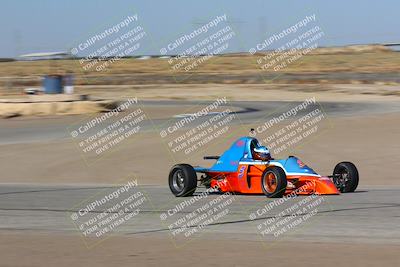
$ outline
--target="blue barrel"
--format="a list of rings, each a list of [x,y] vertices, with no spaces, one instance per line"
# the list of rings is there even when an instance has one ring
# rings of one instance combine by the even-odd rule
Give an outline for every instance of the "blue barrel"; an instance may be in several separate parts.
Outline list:
[[[44,92],[47,94],[58,94],[63,93],[62,75],[46,75],[43,80],[43,84]]]

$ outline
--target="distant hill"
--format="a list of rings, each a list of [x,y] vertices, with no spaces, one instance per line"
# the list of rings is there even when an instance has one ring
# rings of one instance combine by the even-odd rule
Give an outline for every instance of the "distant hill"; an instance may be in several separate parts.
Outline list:
[[[12,58],[0,58],[0,62],[11,62],[16,60]]]

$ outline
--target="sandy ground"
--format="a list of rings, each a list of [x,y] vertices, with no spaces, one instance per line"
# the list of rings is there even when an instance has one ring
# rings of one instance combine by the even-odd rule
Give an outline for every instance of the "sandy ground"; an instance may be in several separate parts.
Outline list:
[[[302,101],[307,98],[317,96],[319,101],[341,101],[345,102],[360,101],[388,101],[393,100],[398,101],[400,85],[368,84],[302,84],[298,85],[288,84],[271,84],[267,83],[259,84],[189,84],[191,85],[175,83],[171,84],[166,84],[148,85],[99,85],[77,86],[76,90],[78,94],[88,94],[98,98],[113,99],[117,97],[127,97],[131,96],[136,97],[140,100],[150,99],[155,100],[214,100],[221,97],[226,97],[229,101],[238,100],[281,101]]]
[[[73,141],[2,145],[0,156],[1,182],[20,183],[114,183],[130,174],[136,174],[141,184],[166,184],[166,178],[171,166],[180,161],[196,164],[207,165],[213,162],[202,160],[203,154],[199,153],[189,158],[173,157],[168,148],[156,132],[151,132],[129,139],[112,151],[87,163],[82,158],[82,153]],[[396,185],[400,184],[395,168],[386,167],[396,164],[400,159],[400,145],[398,141],[399,132],[398,125],[400,114],[387,114],[362,117],[330,118],[330,127],[289,153],[297,155],[317,171],[326,175],[331,174],[333,168],[336,163],[344,160],[353,161],[359,168],[361,178],[360,185]],[[217,143],[208,149],[206,153],[218,155],[228,147],[231,141],[239,136],[247,134],[248,129],[254,125],[243,125],[230,128],[235,134],[223,142]],[[287,156],[288,151],[277,156]],[[384,161],[386,166],[381,166]]]
[[[1,266],[60,266],[161,266],[219,266],[263,266],[267,265],[284,266],[396,266],[400,259],[398,253],[400,246],[396,245],[356,244],[347,244],[312,242],[295,243],[287,242],[276,242],[269,246],[260,242],[250,241],[238,241],[230,239],[212,237],[194,241],[182,248],[176,248],[168,237],[162,237],[150,235],[117,237],[113,237],[90,249],[86,248],[80,237],[71,235],[61,235],[54,233],[37,234],[27,233],[11,233],[2,231],[2,240],[0,244]]]

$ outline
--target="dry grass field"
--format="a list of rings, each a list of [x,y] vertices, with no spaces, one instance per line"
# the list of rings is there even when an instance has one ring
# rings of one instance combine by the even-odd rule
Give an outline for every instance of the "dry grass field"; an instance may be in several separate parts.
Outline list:
[[[70,72],[75,73],[75,85],[138,85],[161,84],[202,84],[206,83],[223,84],[258,84],[267,83],[296,84],[374,84],[378,83],[391,85],[399,83],[400,61],[400,54],[384,47],[379,46],[369,49],[359,50],[347,48],[341,50],[324,48],[305,55],[281,70],[276,71],[272,69],[262,70],[256,60],[265,55],[236,54],[221,56],[215,56],[205,61],[197,67],[188,72],[173,70],[167,59],[153,58],[144,60],[134,59],[123,59],[113,62],[109,67],[102,71],[96,71],[94,67],[86,71],[78,60],[19,61],[0,63],[0,94],[19,94],[23,88],[31,86],[40,86],[43,75]]]

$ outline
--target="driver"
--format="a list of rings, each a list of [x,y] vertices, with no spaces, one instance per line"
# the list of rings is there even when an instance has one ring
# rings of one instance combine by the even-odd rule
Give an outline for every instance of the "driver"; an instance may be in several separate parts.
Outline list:
[[[259,147],[255,147],[252,149],[253,159],[256,160],[268,161],[272,159],[271,155],[268,149],[264,146],[257,146]]]

